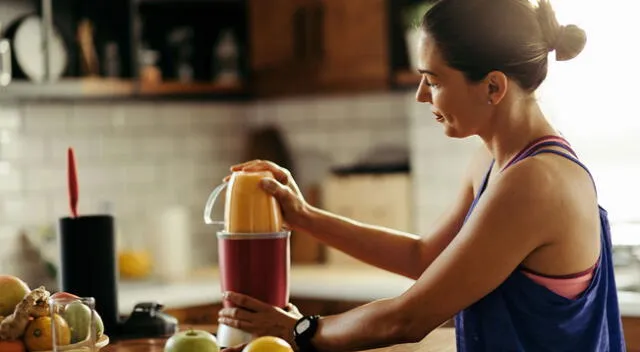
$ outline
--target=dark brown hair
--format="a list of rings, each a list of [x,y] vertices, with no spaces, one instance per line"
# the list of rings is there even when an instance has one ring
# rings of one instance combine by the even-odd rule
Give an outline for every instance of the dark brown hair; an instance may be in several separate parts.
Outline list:
[[[548,0],[537,0],[537,7],[528,0],[439,0],[434,3],[424,16],[421,26],[424,31],[434,38],[437,46],[448,65],[464,73],[467,79],[473,82],[481,81],[490,71],[500,71],[518,83],[524,90],[532,92],[543,82],[547,74],[548,52],[555,50],[556,60],[562,61],[572,59],[581,52],[586,42],[585,31],[574,25],[560,26]]]

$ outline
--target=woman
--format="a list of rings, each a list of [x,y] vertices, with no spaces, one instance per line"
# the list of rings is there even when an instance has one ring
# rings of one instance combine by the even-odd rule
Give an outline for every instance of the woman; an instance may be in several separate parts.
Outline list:
[[[293,306],[285,311],[232,292],[225,298],[244,308],[220,310],[220,321],[255,333],[281,336],[301,350],[335,351],[356,350],[418,341],[445,321],[455,316],[458,351],[621,351],[625,350],[612,267],[610,241],[606,212],[599,208],[592,178],[568,144],[545,118],[533,95],[546,76],[548,52],[555,51],[556,60],[570,60],[585,47],[585,33],[575,25],[559,26],[548,0],[540,0],[536,7],[527,0],[440,0],[425,14],[422,25],[424,35],[421,41],[422,79],[417,92],[417,101],[430,104],[436,121],[442,125],[446,136],[461,138],[478,135],[485,143],[472,162],[454,204],[427,236],[421,237],[352,221],[307,205],[289,172],[267,161],[252,161],[235,166],[231,170],[271,170],[276,178],[263,180],[264,189],[278,199],[288,226],[311,233],[324,242],[370,264],[418,280],[411,288],[398,297],[375,301],[339,315],[323,317],[303,317]]]

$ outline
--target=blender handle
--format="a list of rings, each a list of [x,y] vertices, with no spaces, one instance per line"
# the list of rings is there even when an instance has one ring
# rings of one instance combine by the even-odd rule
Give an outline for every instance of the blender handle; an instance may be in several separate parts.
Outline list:
[[[229,182],[225,182],[215,188],[209,196],[205,206],[204,213],[204,220],[205,224],[212,225],[210,224],[224,225],[224,221],[215,221],[211,219],[211,214],[215,201],[220,193],[225,189]]]

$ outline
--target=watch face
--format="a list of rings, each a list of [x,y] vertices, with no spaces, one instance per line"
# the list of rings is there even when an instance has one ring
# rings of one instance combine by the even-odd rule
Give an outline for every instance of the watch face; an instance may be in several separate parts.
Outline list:
[[[299,334],[301,334],[310,327],[310,323],[309,320],[306,319],[302,321],[296,326],[296,332]]]

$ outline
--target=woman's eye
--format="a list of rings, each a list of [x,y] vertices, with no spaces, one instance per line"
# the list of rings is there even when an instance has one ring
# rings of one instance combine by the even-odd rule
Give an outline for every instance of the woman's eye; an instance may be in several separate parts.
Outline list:
[[[427,75],[423,74],[422,80],[423,84],[431,88],[435,88],[440,86],[439,85],[438,83],[433,83],[429,81]]]

